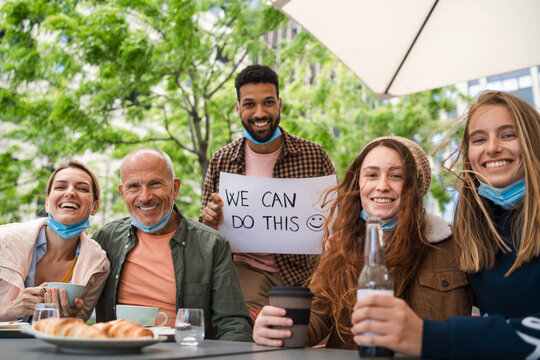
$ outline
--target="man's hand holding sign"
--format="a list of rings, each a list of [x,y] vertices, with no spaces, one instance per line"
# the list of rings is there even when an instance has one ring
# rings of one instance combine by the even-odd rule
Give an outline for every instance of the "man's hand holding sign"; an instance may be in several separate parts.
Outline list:
[[[223,201],[217,193],[213,193],[211,196],[210,201],[206,207],[202,210],[201,217],[204,223],[209,226],[218,231],[218,226],[222,223],[223,219],[223,215],[222,211]]]

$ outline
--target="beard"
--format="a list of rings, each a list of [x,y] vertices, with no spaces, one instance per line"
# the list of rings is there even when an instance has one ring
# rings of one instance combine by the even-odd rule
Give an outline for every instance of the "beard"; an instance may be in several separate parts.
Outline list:
[[[275,120],[270,117],[256,118],[250,118],[247,122],[242,124],[246,130],[256,141],[264,143],[271,139],[280,123],[280,113]],[[255,125],[254,127],[253,122],[260,121],[264,121],[270,120],[270,129],[266,130],[259,130]]]

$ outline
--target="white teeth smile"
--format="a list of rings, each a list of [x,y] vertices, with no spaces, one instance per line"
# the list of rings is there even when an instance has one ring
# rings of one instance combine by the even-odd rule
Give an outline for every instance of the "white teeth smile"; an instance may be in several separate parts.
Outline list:
[[[253,122],[253,125],[257,127],[262,127],[266,126],[269,122],[270,121],[261,121],[257,122]]]
[[[65,202],[60,205],[60,208],[72,208],[77,209],[79,207],[76,203],[70,202]]]
[[[485,164],[486,169],[487,168],[498,167],[506,165],[510,163],[510,161],[504,160],[503,161],[489,162]]]
[[[393,201],[392,199],[384,198],[373,198],[372,200],[377,203],[389,203]]]
[[[140,209],[146,211],[148,211],[156,208],[158,206],[156,205],[155,205],[151,207],[142,207],[141,205]]]

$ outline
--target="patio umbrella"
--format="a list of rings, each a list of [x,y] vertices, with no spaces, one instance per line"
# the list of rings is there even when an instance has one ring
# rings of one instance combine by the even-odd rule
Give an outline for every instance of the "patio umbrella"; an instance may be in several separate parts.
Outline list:
[[[525,68],[540,64],[540,0],[304,0],[270,0],[274,6],[309,32],[340,59],[347,66],[380,98],[405,95],[477,78]]]

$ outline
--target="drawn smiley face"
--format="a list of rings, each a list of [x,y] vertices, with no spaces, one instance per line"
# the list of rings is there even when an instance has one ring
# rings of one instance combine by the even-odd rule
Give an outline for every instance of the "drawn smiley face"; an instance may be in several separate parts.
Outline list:
[[[319,232],[323,230],[324,223],[326,219],[323,215],[319,214],[315,214],[315,215],[310,216],[307,220],[306,224],[308,228],[309,229],[315,232]]]

